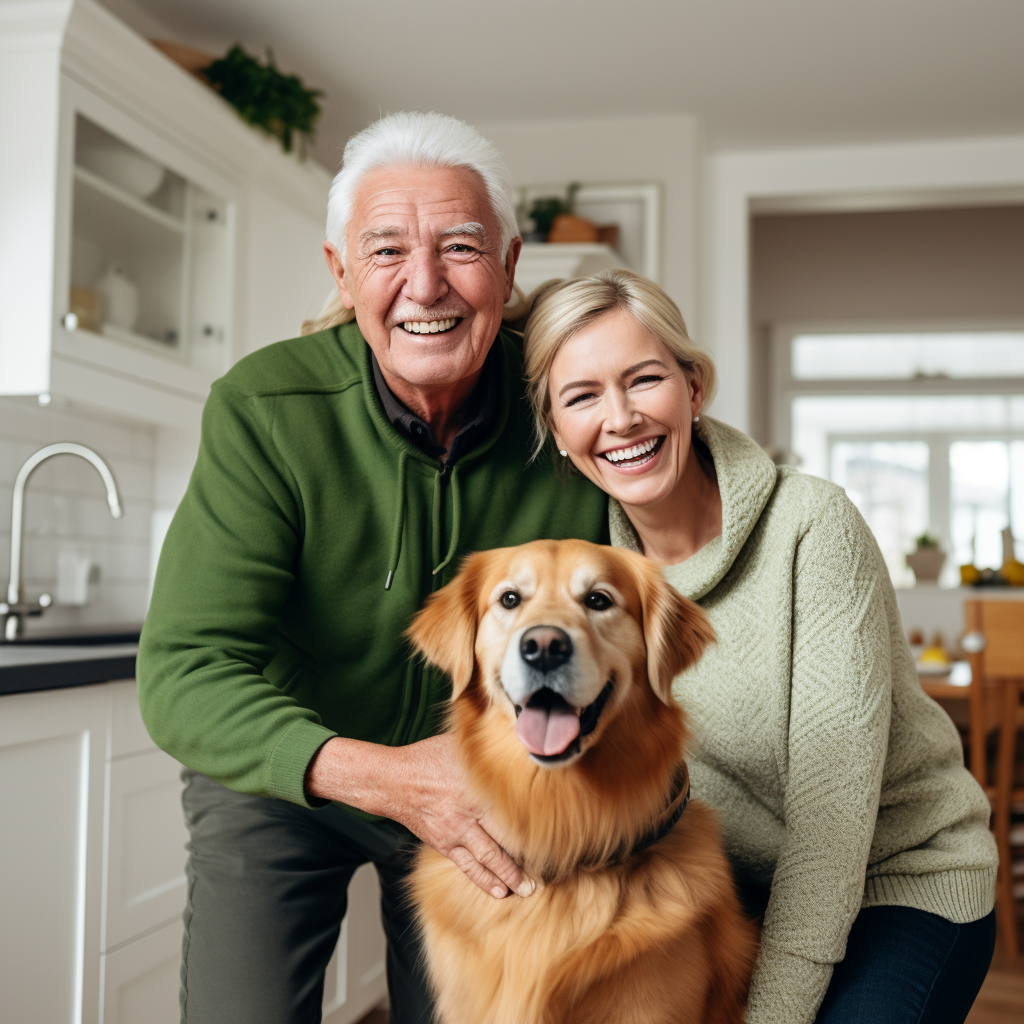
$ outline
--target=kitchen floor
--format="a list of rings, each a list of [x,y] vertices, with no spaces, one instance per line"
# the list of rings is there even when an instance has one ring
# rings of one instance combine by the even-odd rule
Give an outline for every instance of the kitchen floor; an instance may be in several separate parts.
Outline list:
[[[997,950],[989,973],[973,1008],[967,1020],[967,1024],[1019,1024],[1024,1018],[1024,953],[1013,962],[1006,959],[997,942]],[[388,1011],[378,1009],[370,1012],[359,1024],[388,1024]]]

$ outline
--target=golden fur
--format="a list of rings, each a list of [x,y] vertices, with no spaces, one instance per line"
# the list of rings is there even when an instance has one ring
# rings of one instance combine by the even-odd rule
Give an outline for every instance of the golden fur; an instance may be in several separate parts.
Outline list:
[[[493,836],[538,884],[533,896],[496,899],[474,886],[452,862],[428,847],[422,848],[409,883],[424,933],[427,962],[442,1024],[730,1024],[741,1021],[756,946],[754,926],[742,916],[712,811],[694,799],[668,836],[634,855],[631,848],[665,814],[687,737],[684,715],[671,697],[671,679],[697,659],[714,635],[702,611],[671,589],[653,563],[635,554],[579,541],[541,542],[472,555],[454,581],[431,597],[409,631],[415,646],[453,678],[450,724],[473,791],[490,810]],[[571,636],[580,660],[597,672],[591,692],[614,679],[612,695],[575,759],[560,765],[539,765],[516,735],[516,710],[502,684],[502,663],[511,639],[528,626],[557,625]],[[613,599],[613,607],[594,611],[583,602],[596,588]],[[522,602],[508,610],[500,599],[511,588]]]

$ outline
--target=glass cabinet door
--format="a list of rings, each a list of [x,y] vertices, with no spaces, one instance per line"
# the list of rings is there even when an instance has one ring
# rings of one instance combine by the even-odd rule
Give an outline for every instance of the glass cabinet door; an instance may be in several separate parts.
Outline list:
[[[79,113],[75,120],[71,231],[69,312],[63,323],[68,330],[92,332],[113,341],[155,353],[215,377],[224,371],[230,346],[230,204],[106,130]]]

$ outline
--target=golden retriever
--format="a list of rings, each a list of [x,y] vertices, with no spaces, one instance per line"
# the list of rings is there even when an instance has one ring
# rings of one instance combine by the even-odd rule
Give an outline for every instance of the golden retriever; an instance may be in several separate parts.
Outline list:
[[[540,541],[472,555],[454,580],[431,597],[410,628],[410,638],[428,660],[451,675],[450,726],[473,791],[490,810],[493,836],[538,884],[533,896],[495,899],[470,882],[455,864],[427,846],[418,855],[409,885],[423,931],[427,964],[442,1024],[728,1024],[741,1021],[756,948],[755,927],[741,912],[712,811],[691,800],[683,755],[687,735],[684,716],[671,695],[672,678],[698,659],[714,634],[702,611],[669,586],[653,562],[633,553],[578,541]]]

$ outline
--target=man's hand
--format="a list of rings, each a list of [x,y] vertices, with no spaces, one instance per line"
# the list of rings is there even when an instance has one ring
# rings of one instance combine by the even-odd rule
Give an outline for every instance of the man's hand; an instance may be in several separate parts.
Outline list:
[[[326,799],[337,800],[398,821],[438,852],[452,860],[477,886],[498,898],[506,897],[510,890],[521,896],[529,896],[536,887],[480,823],[483,815],[465,791],[464,777],[450,736],[441,735],[402,747],[390,747],[337,737],[325,744],[307,770],[306,793]]]

